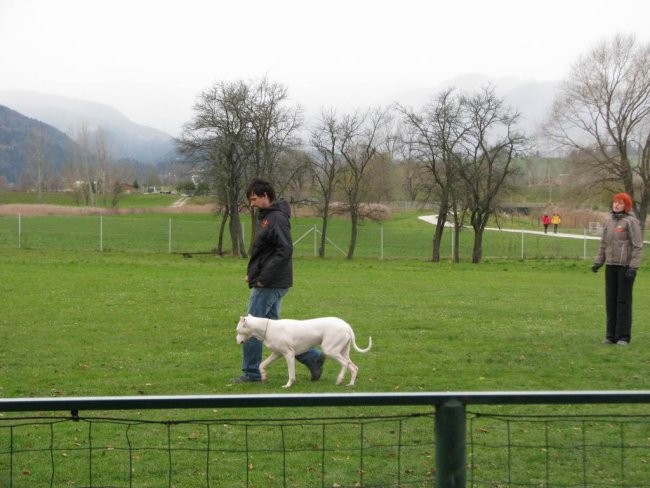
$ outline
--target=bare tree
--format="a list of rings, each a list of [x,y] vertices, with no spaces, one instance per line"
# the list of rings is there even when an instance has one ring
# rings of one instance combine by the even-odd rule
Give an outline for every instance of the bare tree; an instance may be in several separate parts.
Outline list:
[[[43,128],[36,128],[31,130],[27,138],[26,145],[26,154],[27,158],[26,172],[30,185],[36,190],[38,203],[43,203],[43,192],[45,188],[52,169],[51,163],[47,160],[47,143]]]
[[[249,95],[249,87],[242,81],[231,83],[221,82],[214,85],[199,96],[194,106],[195,118],[185,125],[181,137],[177,142],[179,149],[191,162],[201,164],[214,183],[219,202],[225,210],[220,231],[217,252],[221,253],[222,238],[226,223],[230,221],[230,233],[232,254],[246,256],[245,248],[241,245],[243,241],[239,211],[239,207],[243,202],[243,193],[245,182],[249,175],[247,165],[250,158],[249,152],[250,128],[246,107]]]
[[[340,125],[339,150],[345,164],[344,170],[341,174],[341,186],[346,196],[351,219],[351,235],[348,249],[347,258],[352,259],[355,251],[360,215],[360,207],[364,194],[368,171],[373,159],[377,154],[379,148],[385,145],[387,136],[386,130],[390,117],[388,109],[376,108],[363,113],[357,112],[343,117]]]
[[[285,167],[279,164],[286,152],[298,146],[299,142],[295,137],[297,130],[301,127],[303,120],[302,108],[298,105],[294,106],[287,106],[288,96],[288,89],[280,84],[270,82],[266,77],[258,83],[250,85],[249,90],[250,96],[247,102],[247,115],[252,131],[252,170],[255,175],[274,179],[274,183],[280,190],[284,188],[292,177],[292,173],[284,174]]]
[[[77,143],[73,148],[73,186],[78,203],[82,203],[87,206],[96,206],[96,167],[92,154],[93,154],[90,131],[86,123],[82,122],[76,134],[75,141]]]
[[[380,204],[384,202],[390,202],[394,200],[396,190],[400,185],[398,168],[390,151],[379,150],[375,158],[372,159],[367,174],[367,181],[365,193],[365,202]]]
[[[484,231],[490,217],[495,212],[496,200],[508,177],[515,172],[511,164],[515,156],[526,148],[527,138],[516,130],[516,124],[519,118],[519,113],[505,106],[503,100],[496,96],[492,86],[487,86],[474,95],[464,97],[462,104],[466,120],[465,125],[467,129],[462,138],[463,152],[459,169],[459,173],[464,182],[467,194],[470,216],[470,221],[474,231],[474,242],[472,254],[472,263],[479,263],[482,258],[482,240]]]
[[[100,128],[94,134],[94,145],[95,149],[94,153],[96,164],[96,185],[95,191],[101,198],[103,207],[107,206],[107,195],[109,192],[113,193],[113,201],[115,205],[119,195],[114,195],[111,178],[112,168],[110,152],[108,148],[107,136],[105,131]]]
[[[342,157],[339,150],[340,123],[334,109],[321,111],[321,116],[315,127],[311,130],[310,142],[315,151],[310,160],[314,176],[321,198],[321,229],[320,244],[318,252],[320,257],[325,257],[325,247],[327,239],[328,223],[330,216],[330,207],[334,193],[336,183],[343,166]]]
[[[389,116],[385,126],[381,144],[377,156],[372,159],[367,178],[367,182],[366,201],[378,203],[385,202],[391,202],[394,198],[395,190],[400,187],[399,180],[399,172],[396,163],[402,146],[401,141],[401,129],[399,119]],[[369,215],[374,214],[370,210]]]
[[[398,166],[401,172],[402,190],[409,202],[413,203],[417,201],[420,196],[429,196],[432,185],[429,181],[429,175],[423,170],[422,166],[418,160],[414,149],[413,144],[406,143],[400,145],[399,150]],[[413,136],[407,135],[403,137],[405,141],[413,140]]]
[[[546,127],[545,134],[560,147],[577,155],[584,165],[584,170],[593,176],[590,181],[613,191],[622,189],[633,196],[640,221],[644,226],[650,202],[650,162],[647,155],[650,130],[650,43],[639,44],[634,36],[617,35],[611,40],[602,42],[575,63],[554,104],[551,120]]]
[[[218,252],[220,252],[225,224],[228,220],[233,254],[246,257],[239,209],[246,205],[244,190],[247,183],[255,175],[279,180],[275,184],[281,190],[286,183],[286,173],[282,167],[282,156],[297,143],[292,137],[302,121],[300,107],[284,107],[288,99],[286,88],[263,79],[259,82],[219,82],[200,94],[194,106],[195,117],[184,126],[183,133],[176,143],[189,162],[203,166],[205,174],[210,176],[219,201],[225,213],[220,233]]]
[[[450,213],[454,215],[456,247],[459,241],[458,237],[462,221],[459,217],[462,212],[458,207],[458,199],[456,195],[458,187],[458,172],[460,143],[466,129],[463,125],[461,97],[455,93],[455,89],[449,88],[440,93],[419,112],[399,105],[398,110],[402,114],[407,131],[404,136],[404,141],[427,174],[433,186],[429,188],[429,193],[437,197],[439,204],[437,223],[434,231],[432,251],[432,261],[436,262],[440,261],[440,248],[445,226],[449,218]],[[454,257],[458,260],[457,248]]]
[[[414,113],[412,109],[396,104],[395,106],[398,113],[401,117],[402,122],[397,133],[400,140],[397,146],[397,152],[396,159],[398,168],[400,172],[401,184],[401,190],[409,203],[414,204],[417,202],[424,204],[431,202],[433,184],[431,176],[422,163],[420,159],[421,154],[417,144],[415,142],[419,137],[419,129],[410,123],[406,123],[403,119],[409,116],[404,114],[405,109],[407,114]]]

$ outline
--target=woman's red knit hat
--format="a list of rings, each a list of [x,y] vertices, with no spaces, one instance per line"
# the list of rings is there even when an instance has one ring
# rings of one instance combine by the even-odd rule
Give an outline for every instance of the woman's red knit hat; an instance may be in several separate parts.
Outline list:
[[[633,203],[632,199],[629,194],[628,194],[624,192],[620,192],[622,193],[618,193],[613,196],[613,202],[623,202],[624,206],[624,210],[627,214],[633,207]]]

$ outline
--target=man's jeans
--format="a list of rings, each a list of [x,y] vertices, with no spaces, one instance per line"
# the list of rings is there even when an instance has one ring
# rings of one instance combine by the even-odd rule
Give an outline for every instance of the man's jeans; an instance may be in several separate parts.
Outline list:
[[[248,314],[257,317],[267,318],[275,320],[280,319],[280,311],[282,298],[289,290],[285,288],[252,288],[250,295],[248,309]],[[255,338],[251,338],[243,344],[243,353],[242,370],[244,375],[253,379],[260,379],[259,365],[262,359],[263,342]],[[296,355],[296,359],[311,370],[315,365],[321,354],[318,350],[312,348],[302,354]]]

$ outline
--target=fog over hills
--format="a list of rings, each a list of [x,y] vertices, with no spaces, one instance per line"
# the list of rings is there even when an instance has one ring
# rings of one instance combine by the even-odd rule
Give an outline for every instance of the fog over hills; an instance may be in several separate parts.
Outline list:
[[[92,132],[101,129],[114,159],[128,158],[145,164],[169,161],[177,158],[173,138],[163,131],[136,123],[117,110],[108,105],[37,92],[12,90],[0,92],[0,103],[26,116],[46,123],[65,133],[72,139],[77,139],[82,125]],[[379,105],[386,106],[397,103],[417,109],[421,108],[444,89],[454,87],[463,92],[475,92],[490,84],[495,87],[496,94],[521,113],[519,126],[530,136],[534,136],[548,117],[560,83],[551,81],[541,82],[505,77],[495,79],[481,74],[465,74],[446,81],[438,86],[425,87],[397,93],[381,100],[365,101],[368,107]],[[320,114],[315,112],[307,115],[304,128],[306,135]],[[336,108],[341,113],[355,108],[341,106]],[[301,103],[301,99],[294,102]]]
[[[560,82],[546,81],[547,82],[525,81],[512,77],[493,79],[481,74],[466,74],[447,81],[432,89],[426,88],[401,93],[396,96],[394,102],[417,109],[427,103],[444,89],[453,87],[462,92],[474,92],[489,84],[494,85],[496,94],[501,97],[510,105],[521,113],[520,126],[529,135],[535,135],[549,116]]]
[[[72,159],[75,149],[79,154],[82,150],[65,134],[53,127],[38,120],[33,119],[0,104],[0,176],[15,184],[28,166],[36,151],[41,152],[49,161],[51,169],[58,173],[64,163]]]
[[[60,130],[75,140],[83,125],[90,131],[102,130],[110,149],[112,157],[118,159],[126,158],[146,163],[157,163],[175,158],[174,138],[160,130],[135,123],[116,109],[103,104],[36,92],[13,90],[0,92],[0,103],[28,117],[39,120]]]

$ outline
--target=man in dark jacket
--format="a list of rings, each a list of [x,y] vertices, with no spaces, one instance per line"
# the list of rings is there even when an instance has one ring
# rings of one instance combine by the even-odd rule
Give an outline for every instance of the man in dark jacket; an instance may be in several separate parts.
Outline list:
[[[281,300],[293,283],[292,256],[293,248],[290,227],[290,205],[284,200],[276,200],[275,190],[267,180],[255,179],[249,185],[246,191],[246,195],[252,207],[258,209],[256,232],[247,269],[246,280],[250,289],[248,314],[257,317],[263,317],[276,320],[280,318]],[[243,346],[242,375],[232,382],[253,382],[261,380],[259,365],[262,359],[263,342],[251,337]],[[321,375],[325,356],[316,349],[312,348],[302,354],[296,355],[296,359],[310,369],[312,382],[318,380]]]

